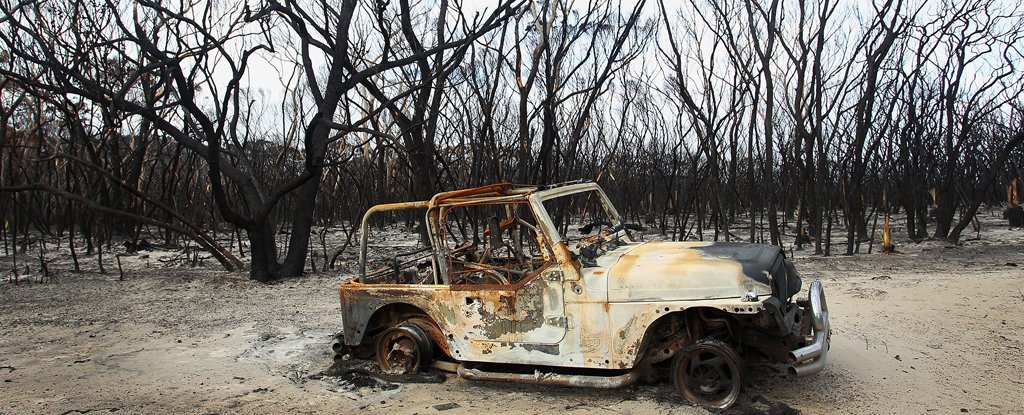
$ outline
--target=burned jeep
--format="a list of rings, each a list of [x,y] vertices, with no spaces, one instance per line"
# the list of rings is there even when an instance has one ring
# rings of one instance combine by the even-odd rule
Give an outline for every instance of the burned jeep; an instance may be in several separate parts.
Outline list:
[[[603,388],[612,388],[668,377],[685,399],[710,408],[726,408],[735,403],[742,387],[743,357],[757,353],[787,364],[791,378],[815,374],[824,368],[829,345],[829,322],[822,284],[811,282],[807,299],[793,299],[801,290],[801,278],[779,247],[745,243],[679,242],[637,242],[632,235],[639,226],[625,223],[600,187],[590,182],[545,187],[500,184],[436,194],[431,200],[373,206],[362,219],[359,274],[340,285],[342,331],[334,348],[339,355],[374,356],[383,372],[412,373],[429,365],[450,370],[467,379]],[[405,229],[417,236],[409,242],[367,246],[371,225],[392,224],[381,216],[418,218]],[[400,252],[383,255],[377,250],[398,247]]]

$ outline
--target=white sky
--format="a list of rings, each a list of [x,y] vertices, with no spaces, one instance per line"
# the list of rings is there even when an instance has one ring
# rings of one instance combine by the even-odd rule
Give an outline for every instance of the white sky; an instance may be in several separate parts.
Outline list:
[[[250,89],[259,90],[263,102],[268,108],[268,116],[273,115],[271,125],[288,121],[280,118],[280,107],[286,93],[284,85],[290,76],[302,76],[302,74],[293,74],[294,67],[289,64],[278,61],[272,63],[264,59],[254,59],[251,63],[246,83]],[[858,13],[865,18],[873,13],[870,3],[862,1],[840,0],[840,9],[847,8],[855,11],[844,20],[833,22],[837,36],[849,35],[858,32],[861,24],[856,17]],[[657,46],[651,41],[645,56],[633,64],[634,72],[643,66],[655,83],[665,75],[658,70],[661,64],[657,56]],[[484,14],[495,8],[497,1],[491,0],[463,0],[462,7],[470,19],[476,13]],[[692,4],[690,0],[664,0],[667,8],[674,10],[692,11]],[[659,0],[647,0],[644,11],[645,17],[660,17]],[[620,9],[624,14],[631,10],[638,0],[622,0]],[[928,2],[923,14],[927,16],[932,15],[940,0]],[[586,6],[586,1],[578,0],[574,2],[578,7]],[[287,51],[283,49],[269,59],[276,59]],[[659,39],[664,41],[664,29],[660,29],[658,33]],[[795,7],[784,0],[785,7]],[[322,63],[324,60],[314,58],[314,62]],[[670,17],[677,13],[669,11]],[[268,54],[261,54],[265,59]],[[825,66],[832,66],[827,61]]]

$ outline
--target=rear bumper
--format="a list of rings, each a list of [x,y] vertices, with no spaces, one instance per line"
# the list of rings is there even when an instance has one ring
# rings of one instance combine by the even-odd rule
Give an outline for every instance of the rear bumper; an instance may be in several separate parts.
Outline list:
[[[813,281],[810,286],[807,303],[810,313],[810,326],[811,330],[807,337],[808,345],[791,351],[788,355],[790,366],[787,372],[792,379],[816,374],[824,368],[829,350],[830,336],[830,327],[828,317],[828,311],[822,284],[818,281]]]

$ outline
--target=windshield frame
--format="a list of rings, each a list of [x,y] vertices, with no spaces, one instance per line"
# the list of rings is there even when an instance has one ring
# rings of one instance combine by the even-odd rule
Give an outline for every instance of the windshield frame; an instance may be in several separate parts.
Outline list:
[[[593,192],[598,195],[600,204],[609,218],[616,227],[623,227],[622,218],[601,187],[595,183],[590,182],[560,187],[536,192],[529,197],[539,224],[543,227],[551,246],[565,241],[565,237],[559,231],[543,202],[553,199],[582,193]]]

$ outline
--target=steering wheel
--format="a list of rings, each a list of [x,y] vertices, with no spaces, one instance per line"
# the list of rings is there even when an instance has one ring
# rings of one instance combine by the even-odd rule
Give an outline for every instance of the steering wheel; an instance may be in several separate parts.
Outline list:
[[[500,273],[494,270],[480,270],[480,271],[472,274],[466,277],[466,283],[471,284],[479,284],[483,285],[485,284],[496,285],[508,285],[509,283],[508,279]]]
[[[583,234],[590,234],[595,226],[608,227],[614,226],[609,221],[599,220],[600,221],[596,221],[586,224],[577,230]]]

